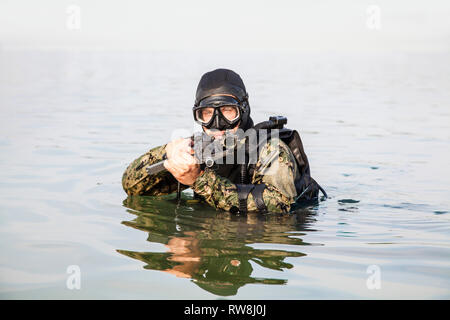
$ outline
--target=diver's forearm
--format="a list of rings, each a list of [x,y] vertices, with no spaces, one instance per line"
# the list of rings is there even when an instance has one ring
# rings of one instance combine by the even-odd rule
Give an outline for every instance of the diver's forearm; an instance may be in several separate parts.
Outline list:
[[[146,167],[152,164],[162,161],[165,153],[165,145],[163,145],[152,149],[135,160],[128,166],[123,175],[122,180],[122,184],[123,188],[128,195],[158,195],[167,194],[176,191],[176,181],[169,172],[164,171],[154,175],[149,175],[146,170]]]

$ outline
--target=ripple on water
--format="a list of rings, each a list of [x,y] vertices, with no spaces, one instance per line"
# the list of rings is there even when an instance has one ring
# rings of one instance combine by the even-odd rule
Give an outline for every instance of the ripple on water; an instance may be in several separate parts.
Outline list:
[[[341,199],[337,201],[339,202],[338,203],[342,204],[351,203],[357,203],[361,202],[359,200],[349,199]]]
[[[426,55],[397,59],[377,57],[373,60],[343,59],[330,56],[276,56],[278,81],[267,81],[267,55],[222,55],[221,61],[241,64],[247,74],[253,74],[254,97],[261,100],[252,110],[254,120],[265,120],[277,102],[281,114],[289,114],[289,127],[300,131],[315,178],[331,196],[325,201],[296,215],[234,217],[202,205],[182,203],[178,205],[171,199],[143,197],[121,203],[126,197],[120,185],[121,176],[128,163],[154,146],[167,142],[174,129],[192,129],[193,119],[185,104],[200,71],[218,59],[218,55],[160,54],[133,54],[37,52],[0,52],[1,74],[12,74],[0,80],[3,111],[0,140],[1,253],[0,297],[37,298],[69,297],[65,285],[67,264],[79,264],[90,283],[78,292],[82,298],[215,298],[227,295],[245,299],[350,298],[449,298],[449,216],[448,182],[445,174],[447,155],[450,92],[448,88],[448,55]],[[366,290],[367,266],[379,264],[382,274],[382,290]],[[300,82],[305,108],[289,108]],[[40,274],[46,286],[31,287]],[[397,104],[383,97],[395,91]],[[436,92],[418,90],[432,84]],[[63,279],[46,279],[49,272]],[[282,88],[291,95],[275,95]]]

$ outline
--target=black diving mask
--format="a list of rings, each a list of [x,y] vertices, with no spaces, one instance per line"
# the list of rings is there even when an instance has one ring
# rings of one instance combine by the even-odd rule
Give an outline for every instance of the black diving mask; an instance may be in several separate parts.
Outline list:
[[[195,121],[201,125],[209,129],[226,130],[234,128],[241,119],[242,113],[242,108],[239,101],[232,96],[220,95],[214,95],[202,99],[198,105],[194,106],[193,111]]]

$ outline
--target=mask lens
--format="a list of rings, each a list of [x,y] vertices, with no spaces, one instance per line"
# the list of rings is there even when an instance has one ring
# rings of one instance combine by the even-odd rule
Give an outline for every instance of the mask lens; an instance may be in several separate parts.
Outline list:
[[[204,107],[206,108],[201,108],[197,110],[196,111],[196,116],[199,121],[206,123],[210,121],[214,114],[214,108],[210,107]]]
[[[222,106],[221,108],[220,106],[220,111],[225,118],[229,121],[233,121],[237,119],[239,116],[239,108],[235,106]]]

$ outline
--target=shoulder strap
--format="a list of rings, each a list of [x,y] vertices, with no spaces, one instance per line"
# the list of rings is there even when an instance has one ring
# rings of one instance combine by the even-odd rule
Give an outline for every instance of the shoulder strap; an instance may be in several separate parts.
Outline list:
[[[264,202],[263,197],[263,192],[266,187],[266,185],[264,184],[257,184],[251,192],[259,212],[262,213],[267,213],[267,208]]]
[[[242,215],[243,214],[247,213],[248,210],[247,205],[247,201],[249,193],[251,192],[254,187],[254,185],[250,184],[237,184],[237,189],[239,204],[239,211]]]
[[[237,184],[237,189],[239,204],[239,213],[243,214],[247,213],[248,209],[248,196],[251,192],[252,195],[258,210],[261,213],[267,213],[267,208],[264,202],[263,197],[263,192],[266,187],[266,184],[255,184],[257,185],[249,184]]]

